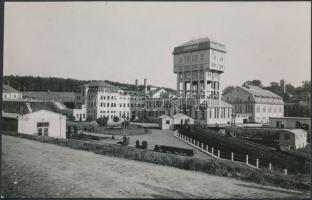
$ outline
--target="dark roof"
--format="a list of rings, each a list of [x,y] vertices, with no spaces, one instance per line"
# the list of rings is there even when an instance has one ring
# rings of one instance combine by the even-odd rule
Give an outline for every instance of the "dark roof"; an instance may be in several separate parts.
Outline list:
[[[13,113],[26,114],[30,112],[30,111],[27,106],[26,103],[27,102],[21,101],[3,101],[2,104],[2,111],[6,113]]]
[[[53,102],[40,102],[22,101],[3,101],[2,104],[2,111],[6,113],[13,113],[26,114],[31,112],[31,111],[33,112],[41,110],[46,110],[54,112],[60,113],[56,107]],[[28,106],[32,109],[30,111],[27,105],[28,103],[30,105]]]
[[[33,98],[44,101],[51,101],[53,100],[63,102],[74,102],[75,98],[74,93],[72,92],[50,92],[28,91],[26,92],[20,92],[22,93],[24,97],[28,97]]]
[[[19,91],[15,89],[8,85],[3,85],[3,93],[19,93]]]
[[[212,40],[207,37],[203,38],[201,38],[189,41],[185,43],[174,48],[173,54],[175,55],[177,54],[194,51],[204,50],[208,49],[212,49],[223,52],[226,52],[225,46],[222,44],[218,42]]]

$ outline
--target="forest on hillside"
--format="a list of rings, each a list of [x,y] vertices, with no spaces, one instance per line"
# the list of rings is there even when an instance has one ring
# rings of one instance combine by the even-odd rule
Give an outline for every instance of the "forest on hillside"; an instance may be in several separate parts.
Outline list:
[[[10,75],[8,76],[4,76],[3,79],[4,84],[8,84],[12,87],[20,91],[40,91],[63,92],[73,92],[75,88],[79,85],[91,82],[92,81],[98,81],[96,80],[80,80],[68,78],[49,77],[31,76],[18,76]],[[134,90],[136,89],[134,84],[130,84],[111,81],[110,80],[106,80],[104,81],[112,85],[120,87],[121,89]],[[171,88],[164,87],[160,87],[166,89],[170,92],[175,92],[175,90]]]

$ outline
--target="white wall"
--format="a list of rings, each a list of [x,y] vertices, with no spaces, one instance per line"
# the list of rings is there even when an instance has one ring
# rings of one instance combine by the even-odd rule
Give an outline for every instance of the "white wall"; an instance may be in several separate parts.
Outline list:
[[[2,94],[3,98],[1,99],[6,100],[21,100],[22,98],[22,94],[18,93],[4,93]]]
[[[37,135],[38,132],[37,125],[38,122],[49,122],[49,127],[48,135],[49,137],[62,138],[66,138],[66,117],[60,114],[44,110],[43,110],[31,113],[22,116],[18,118],[18,132],[28,134]]]

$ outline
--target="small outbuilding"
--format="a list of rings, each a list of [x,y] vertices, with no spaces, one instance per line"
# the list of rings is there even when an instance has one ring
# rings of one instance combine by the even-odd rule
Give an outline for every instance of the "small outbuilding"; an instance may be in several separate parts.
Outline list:
[[[161,115],[160,117],[159,115],[159,125],[162,131],[163,130],[172,130],[173,124],[173,118],[169,116],[165,115]]]
[[[2,113],[3,125],[3,131],[9,131],[21,133],[42,136],[46,136],[58,138],[66,138],[66,117],[61,114],[46,110],[37,111],[22,115],[23,114],[9,113]]]
[[[293,129],[289,130],[281,130],[279,134],[279,142],[281,147],[284,147],[293,149],[297,149],[304,148],[307,144],[307,131],[300,129]]]
[[[194,119],[186,115],[179,113],[177,114],[176,114],[172,116],[173,120],[173,125],[185,125],[183,124],[193,125],[194,123]]]

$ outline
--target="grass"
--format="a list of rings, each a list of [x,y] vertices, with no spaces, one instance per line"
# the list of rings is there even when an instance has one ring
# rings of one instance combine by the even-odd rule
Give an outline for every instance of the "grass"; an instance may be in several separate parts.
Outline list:
[[[188,170],[199,171],[214,175],[231,177],[260,184],[276,186],[289,189],[310,190],[310,179],[308,179],[307,175],[300,174],[288,175],[286,176],[277,172],[267,170],[263,170],[247,167],[247,166],[215,159],[202,159],[178,155],[161,153],[147,150],[137,149],[132,147],[128,147],[110,144],[98,144],[90,142],[72,140],[68,139],[61,139],[14,133],[8,135],[11,135],[43,142],[55,144],[81,150],[91,151],[98,154],[117,157],[134,160],[175,167]]]

